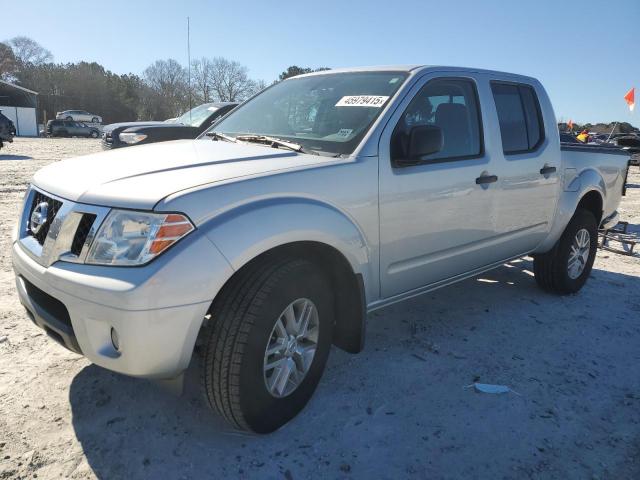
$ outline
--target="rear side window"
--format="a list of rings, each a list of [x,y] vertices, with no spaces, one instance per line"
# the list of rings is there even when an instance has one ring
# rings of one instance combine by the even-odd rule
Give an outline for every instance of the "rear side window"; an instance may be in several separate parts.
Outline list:
[[[544,130],[540,110],[538,99],[532,87],[524,85],[492,82],[491,86],[498,116],[502,140],[503,151],[507,154],[523,153],[535,150],[543,139]]]
[[[482,133],[479,107],[474,83],[470,80],[458,78],[435,79],[429,82],[418,92],[401,117],[394,131],[391,148],[392,158],[406,158],[407,154],[409,135],[413,127],[427,125],[441,127],[443,138],[443,146],[442,150],[423,159],[423,161],[443,161],[464,158],[476,157],[482,154]]]

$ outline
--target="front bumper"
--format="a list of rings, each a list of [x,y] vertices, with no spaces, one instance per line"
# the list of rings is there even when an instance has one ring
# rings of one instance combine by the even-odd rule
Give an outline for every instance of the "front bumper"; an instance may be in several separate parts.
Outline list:
[[[225,259],[205,236],[195,232],[173,248],[148,265],[141,267],[111,267],[77,264],[59,261],[49,266],[40,265],[25,250],[18,241],[13,243],[12,256],[18,294],[31,319],[54,339],[68,348],[87,357],[92,362],[105,368],[128,375],[155,378],[173,378],[188,367],[198,332],[212,300],[232,271]],[[115,349],[112,339],[112,329],[116,330],[119,341],[119,349]]]

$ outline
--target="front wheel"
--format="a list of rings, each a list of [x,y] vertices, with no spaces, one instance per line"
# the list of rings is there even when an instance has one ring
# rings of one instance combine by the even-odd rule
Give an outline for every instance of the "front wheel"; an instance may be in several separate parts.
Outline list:
[[[92,123],[99,123],[99,119],[97,117],[93,117],[92,119]]]
[[[553,249],[543,255],[534,255],[534,272],[537,283],[543,289],[554,293],[569,294],[578,292],[585,284],[590,274],[595,259],[597,247],[597,220],[589,210],[578,209]]]
[[[205,331],[205,347],[202,371],[202,384],[210,406],[236,428],[261,433],[268,433],[278,429],[298,414],[309,401],[321,378],[331,345],[333,318],[333,298],[329,282],[315,265],[305,260],[274,258],[264,260],[242,272],[226,286],[212,306],[210,322]]]
[[[97,137],[99,136],[97,131],[91,131],[90,136],[95,139],[95,138],[99,138]]]

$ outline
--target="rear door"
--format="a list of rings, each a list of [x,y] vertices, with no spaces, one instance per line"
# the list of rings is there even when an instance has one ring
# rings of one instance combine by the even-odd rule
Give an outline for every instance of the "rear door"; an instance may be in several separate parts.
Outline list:
[[[485,145],[482,125],[487,121],[478,99],[491,97],[487,84],[480,84],[475,74],[445,77],[430,73],[416,84],[392,116],[381,137],[379,150],[380,254],[381,296],[385,298],[445,280],[501,260],[503,254],[494,246],[496,233],[494,202],[498,184],[496,176],[502,159],[488,154]],[[443,135],[443,145],[441,151],[421,159],[419,164],[401,167],[394,160],[404,155],[408,136],[412,128],[421,125],[432,125],[440,128]]]
[[[493,103],[498,121],[502,148],[495,153],[504,160],[501,169],[501,185],[497,195],[496,214],[497,230],[503,239],[503,248],[508,256],[515,256],[532,250],[545,238],[550,229],[559,193],[560,156],[558,138],[547,138],[544,127],[551,125],[555,134],[555,118],[544,118],[543,109],[534,85],[523,83],[499,80],[494,78],[490,80]]]

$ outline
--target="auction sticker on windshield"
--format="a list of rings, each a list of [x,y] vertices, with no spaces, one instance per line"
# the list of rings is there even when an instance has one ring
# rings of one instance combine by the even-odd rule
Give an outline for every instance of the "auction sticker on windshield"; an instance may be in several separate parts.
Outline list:
[[[360,95],[356,95],[354,96],[343,96],[335,105],[336,107],[347,106],[370,107],[380,108],[389,98],[389,96],[382,96]]]

